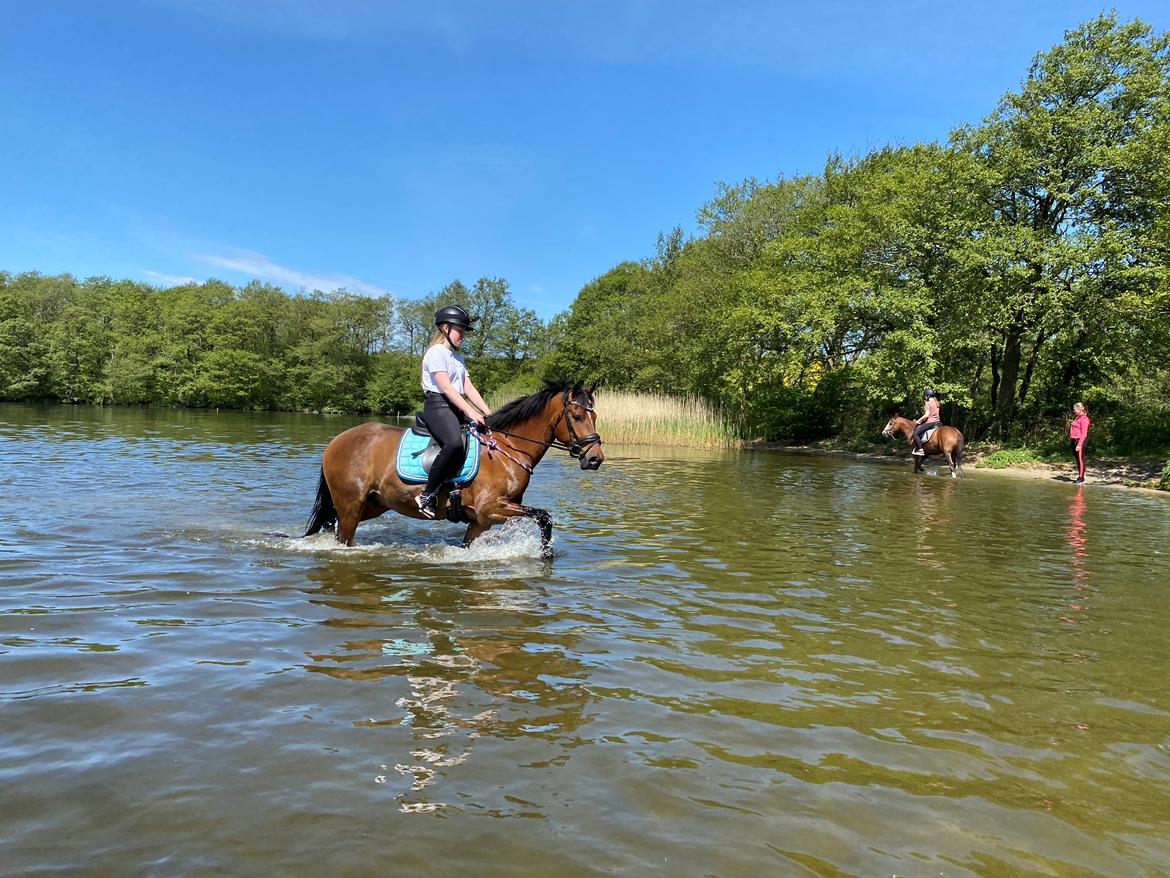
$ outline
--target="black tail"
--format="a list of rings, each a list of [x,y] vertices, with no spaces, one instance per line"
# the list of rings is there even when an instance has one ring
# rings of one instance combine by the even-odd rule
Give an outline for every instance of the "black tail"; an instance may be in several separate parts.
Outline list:
[[[953,454],[956,472],[959,475],[963,475],[962,465],[965,440],[960,432]]]
[[[316,533],[323,529],[332,530],[337,520],[336,512],[331,494],[322,470],[318,486],[316,497],[306,528],[304,536],[308,536]]]

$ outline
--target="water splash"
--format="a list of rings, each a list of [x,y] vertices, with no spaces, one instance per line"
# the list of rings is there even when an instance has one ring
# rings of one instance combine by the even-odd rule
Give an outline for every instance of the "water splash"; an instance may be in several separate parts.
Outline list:
[[[433,536],[431,531],[388,529],[382,533],[367,531],[367,541],[353,546],[343,546],[336,541],[333,534],[324,532],[301,538],[270,534],[238,541],[245,545],[282,553],[387,558],[398,561],[457,566],[505,562],[541,558],[541,542],[538,528],[529,521],[513,520],[484,534],[468,548],[452,543],[423,543],[422,539]]]

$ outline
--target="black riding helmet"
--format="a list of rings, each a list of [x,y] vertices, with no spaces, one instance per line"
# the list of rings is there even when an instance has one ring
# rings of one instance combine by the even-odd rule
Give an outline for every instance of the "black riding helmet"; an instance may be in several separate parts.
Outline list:
[[[938,398],[938,394],[933,388],[927,387],[924,391],[923,396],[923,400],[927,399],[931,397]]]
[[[434,322],[437,327],[443,324],[449,324],[460,327],[467,331],[471,330],[472,319],[466,310],[456,305],[448,305],[436,311]]]

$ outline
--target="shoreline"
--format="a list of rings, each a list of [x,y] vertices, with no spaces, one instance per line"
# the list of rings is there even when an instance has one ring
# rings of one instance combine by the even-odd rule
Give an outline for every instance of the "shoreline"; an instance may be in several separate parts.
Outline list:
[[[1156,460],[1116,460],[1091,458],[1086,461],[1086,486],[1120,488],[1166,496],[1168,492],[1152,486],[1160,477],[1164,463]],[[838,448],[760,442],[746,445],[749,450],[778,451],[786,453],[833,457],[911,467],[909,451],[899,446],[885,451],[854,451]],[[993,467],[980,468],[976,464],[990,452],[968,448],[964,453],[963,467],[984,474],[994,474],[1012,478],[1073,483],[1073,464],[1034,463],[1027,466]],[[927,467],[947,465],[936,455],[927,460]]]

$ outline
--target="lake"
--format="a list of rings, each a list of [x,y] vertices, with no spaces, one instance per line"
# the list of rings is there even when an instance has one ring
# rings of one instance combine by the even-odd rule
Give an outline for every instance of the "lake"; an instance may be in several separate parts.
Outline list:
[[[606,446],[606,465],[589,474],[554,449],[537,470],[525,501],[553,512],[555,559],[541,561],[538,528],[528,520],[492,530],[469,551],[458,547],[463,527],[387,516],[359,526],[355,548],[340,548],[327,533],[302,540],[326,441],[358,418],[0,404],[0,871],[5,875],[763,876],[1167,875],[1170,864],[1170,497],[973,471],[960,481],[890,465],[768,452],[689,452]]]

